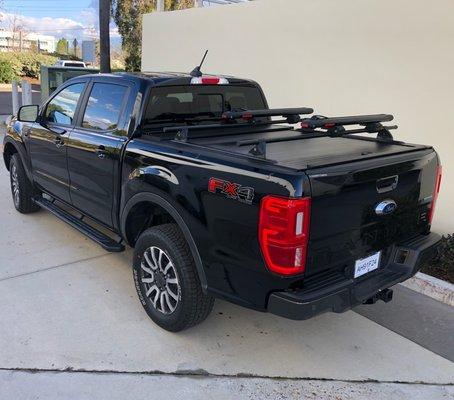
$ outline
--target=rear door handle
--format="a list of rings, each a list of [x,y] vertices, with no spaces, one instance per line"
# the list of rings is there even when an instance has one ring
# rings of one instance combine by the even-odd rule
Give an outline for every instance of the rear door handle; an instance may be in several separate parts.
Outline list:
[[[57,136],[54,141],[55,144],[57,148],[63,147],[65,144],[63,139],[59,136]]]
[[[96,151],[98,158],[102,159],[106,158],[106,157],[108,153],[103,145],[100,145],[97,149]]]

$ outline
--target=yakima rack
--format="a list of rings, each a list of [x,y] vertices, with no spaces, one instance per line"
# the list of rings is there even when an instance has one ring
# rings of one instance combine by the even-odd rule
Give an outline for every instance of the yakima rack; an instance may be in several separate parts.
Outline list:
[[[382,122],[388,122],[394,119],[393,115],[387,114],[377,114],[373,115],[365,115],[338,117],[327,117],[317,115],[301,120],[301,131],[305,136],[278,137],[267,139],[258,140],[252,139],[242,140],[237,142],[238,147],[251,145],[253,146],[249,152],[249,154],[266,159],[266,147],[267,143],[297,140],[304,138],[323,137],[334,137],[362,133],[378,133],[377,138],[369,140],[394,141],[393,137],[389,131],[393,129],[397,129],[397,125],[389,126],[382,125]],[[351,129],[344,129],[349,125],[363,125],[365,128]]]
[[[286,108],[278,109],[256,110],[234,111],[226,112],[222,115],[222,119],[228,121],[242,119],[247,121],[251,121],[255,118],[266,117],[281,116],[286,119],[283,121],[273,121],[273,124],[277,122],[294,124],[301,121],[300,115],[311,114],[315,111],[312,108],[303,107],[299,108]]]
[[[305,107],[299,108],[287,108],[275,109],[257,110],[231,111],[223,113],[218,123],[199,125],[188,125],[165,127],[163,128],[161,138],[172,139],[183,141],[187,141],[189,137],[189,132],[195,130],[207,130],[223,128],[237,128],[254,126],[262,124],[271,124],[284,123],[295,124],[303,120],[299,116],[313,113],[314,109]],[[257,121],[257,118],[268,118],[273,117],[282,117],[285,119],[277,120]],[[238,123],[237,120],[243,120],[243,123]],[[175,136],[168,134],[176,132]]]
[[[310,118],[303,119],[301,122],[301,128],[304,133],[318,133],[330,136],[341,136],[350,134],[365,133],[378,133],[377,138],[383,140],[393,140],[393,136],[388,132],[393,129],[397,129],[397,125],[387,126],[383,126],[381,122],[388,122],[394,119],[393,115],[387,114],[376,114],[372,115],[365,115],[353,116],[335,117],[313,116]],[[345,129],[345,127],[350,125],[363,125],[365,128],[351,129]]]

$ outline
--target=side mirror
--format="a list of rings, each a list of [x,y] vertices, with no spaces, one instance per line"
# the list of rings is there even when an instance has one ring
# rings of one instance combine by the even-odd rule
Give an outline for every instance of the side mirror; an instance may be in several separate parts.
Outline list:
[[[26,105],[19,108],[17,120],[21,122],[36,122],[38,117],[39,107],[38,105]]]

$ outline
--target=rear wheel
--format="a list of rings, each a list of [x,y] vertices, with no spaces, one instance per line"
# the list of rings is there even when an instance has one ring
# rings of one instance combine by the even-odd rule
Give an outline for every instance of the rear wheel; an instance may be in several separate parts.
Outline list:
[[[203,293],[193,258],[188,245],[177,225],[173,224],[166,224],[150,228],[143,232],[136,243],[134,254],[133,271],[135,284],[139,298],[146,312],[153,321],[166,330],[175,332],[183,330],[202,322],[209,314],[213,308],[214,298]]]
[[[36,194],[32,184],[27,176],[21,160],[19,154],[16,153],[11,156],[10,165],[10,179],[13,202],[16,209],[20,212],[25,214],[35,212],[39,210],[39,206],[34,203],[32,198]]]

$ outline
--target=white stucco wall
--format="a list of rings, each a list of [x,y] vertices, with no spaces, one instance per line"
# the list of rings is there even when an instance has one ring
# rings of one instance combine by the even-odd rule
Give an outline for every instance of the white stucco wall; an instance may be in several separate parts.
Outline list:
[[[221,73],[255,79],[262,85],[272,107],[299,106],[312,106],[318,114],[329,115],[382,113],[393,113],[400,128],[394,132],[397,137],[410,142],[432,144],[439,152],[443,163],[444,175],[433,229],[443,233],[454,232],[454,70],[454,0],[439,0],[429,3],[425,0],[258,0],[243,4],[144,15],[142,70],[171,71],[189,71],[199,62],[205,48],[210,52],[203,70],[208,73]]]

